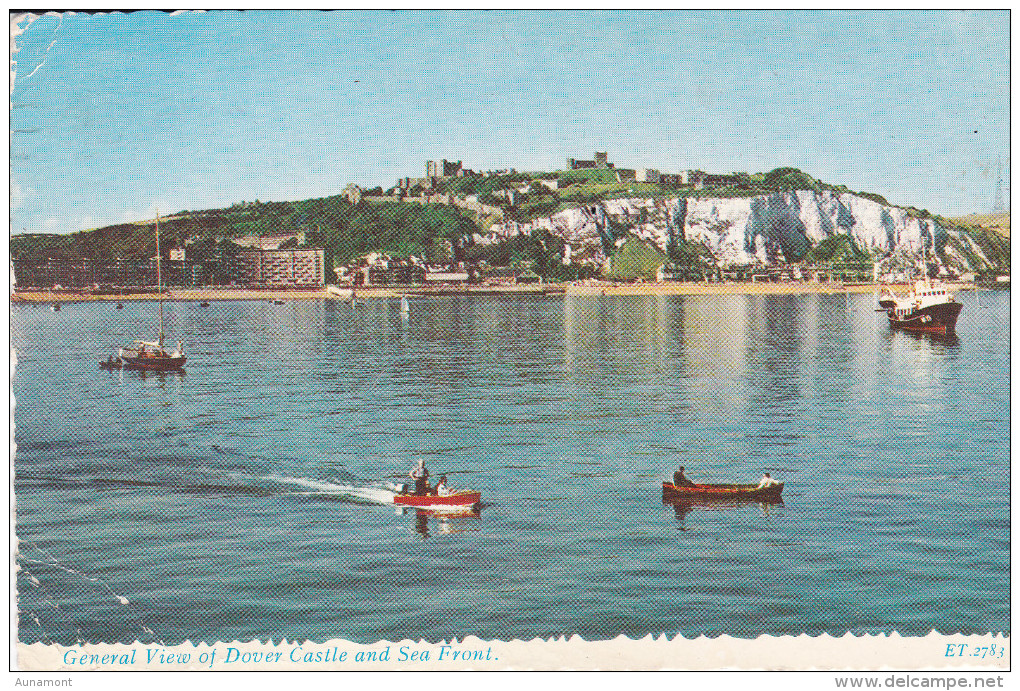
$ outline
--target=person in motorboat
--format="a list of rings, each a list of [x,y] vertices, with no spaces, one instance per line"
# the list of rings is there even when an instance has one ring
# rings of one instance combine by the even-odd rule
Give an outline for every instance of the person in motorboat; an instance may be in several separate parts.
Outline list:
[[[673,477],[673,484],[677,487],[692,487],[696,484],[686,478],[684,474],[685,466],[680,466],[678,471],[674,472]]]
[[[426,467],[423,459],[419,459],[416,466],[412,470],[409,475],[415,482],[414,494],[421,496],[429,494],[430,486],[428,483],[429,473]]]
[[[764,474],[758,487],[760,489],[772,486],[779,484],[774,478],[772,478],[768,472],[764,473]]]
[[[450,496],[455,492],[448,486],[447,475],[441,475],[438,483],[435,488],[434,493],[438,496]]]

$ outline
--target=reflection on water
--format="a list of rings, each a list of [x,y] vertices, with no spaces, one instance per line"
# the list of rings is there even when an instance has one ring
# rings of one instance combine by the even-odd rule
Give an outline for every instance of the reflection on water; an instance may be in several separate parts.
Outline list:
[[[477,522],[481,515],[480,510],[450,512],[415,509],[415,530],[424,540],[430,536],[430,520],[432,529],[442,535],[452,535],[457,533],[474,532],[480,530]]]
[[[186,374],[186,369],[157,371],[143,370],[122,367],[120,368],[106,370],[116,375],[121,383],[126,379],[137,379],[143,381],[152,381],[159,385],[165,385],[168,380],[172,381],[182,379]]]
[[[912,339],[922,344],[927,344],[944,347],[946,352],[950,352],[959,347],[960,341],[959,336],[955,332],[944,334],[917,332],[906,330],[892,330],[890,329],[886,336],[887,340],[891,340],[898,337],[903,337],[908,339]]]
[[[682,499],[673,499],[663,497],[662,502],[664,506],[671,506],[674,510],[678,530],[685,531],[690,529],[686,523],[687,516],[696,509],[706,511],[724,511],[745,508],[755,505],[760,506],[762,516],[769,517],[774,509],[780,507],[786,507],[783,499],[770,500],[752,499],[745,500],[723,499],[700,500]]]
[[[95,363],[118,345],[152,329],[157,303],[66,304],[60,313],[14,305],[17,536],[49,554],[19,576],[19,609],[40,621],[19,631],[23,641],[134,640],[147,630],[169,642],[276,636],[349,639],[554,636],[737,635],[897,631],[901,633],[1009,631],[1009,294],[982,295],[981,310],[965,294],[956,339],[942,340],[891,331],[869,295],[557,297],[415,297],[404,320],[397,300],[209,303],[168,305],[174,339],[183,338],[189,357],[186,375],[101,371]],[[395,513],[380,495],[382,482],[402,478],[418,456],[493,502],[485,517]],[[680,464],[697,480],[754,480],[766,471],[784,482],[787,505],[691,505],[663,511],[658,483]],[[133,604],[128,611],[71,572],[96,575]]]

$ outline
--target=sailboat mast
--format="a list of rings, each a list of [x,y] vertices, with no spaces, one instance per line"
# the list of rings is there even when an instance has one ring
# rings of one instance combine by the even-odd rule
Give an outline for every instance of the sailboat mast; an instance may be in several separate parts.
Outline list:
[[[163,299],[161,285],[161,257],[159,237],[158,216],[158,210],[157,208],[155,225],[156,229],[157,259],[157,287],[159,302],[159,321],[158,342],[160,350],[163,350],[164,336],[163,313]]]

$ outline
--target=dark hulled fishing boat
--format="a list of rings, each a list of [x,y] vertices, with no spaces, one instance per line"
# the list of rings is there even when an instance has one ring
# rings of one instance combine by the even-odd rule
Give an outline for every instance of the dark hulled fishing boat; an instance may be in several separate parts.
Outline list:
[[[945,335],[954,333],[958,316],[962,309],[962,304],[955,301],[954,297],[940,281],[928,279],[925,265],[924,278],[915,282],[911,293],[905,296],[897,296],[887,286],[878,298],[878,306],[886,311],[891,328]]]

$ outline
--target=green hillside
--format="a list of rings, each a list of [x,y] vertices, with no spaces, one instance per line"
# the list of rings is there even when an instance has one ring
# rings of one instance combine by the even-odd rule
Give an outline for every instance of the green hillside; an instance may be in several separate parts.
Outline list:
[[[354,207],[344,196],[336,196],[292,202],[269,202],[198,212],[183,212],[160,219],[160,239],[164,256],[187,239],[198,239],[201,246],[223,238],[235,238],[247,235],[273,235],[305,231],[307,244],[325,247],[329,266],[344,264],[368,252],[379,251],[398,256],[416,255],[438,260],[450,250],[444,240],[454,241],[479,230],[476,224],[457,208],[441,205],[425,206],[395,202],[368,203],[365,199]],[[120,258],[142,258],[154,256],[156,249],[154,222],[123,224],[63,235],[16,235],[11,238],[12,259],[86,259],[104,261]]]
[[[986,214],[971,214],[966,216],[949,219],[954,223],[967,228],[976,229],[987,229],[995,231],[1007,239],[1010,237],[1010,211],[1002,211]]]
[[[519,236],[494,246],[465,246],[462,239],[485,228],[493,219],[482,219],[451,205],[398,202],[376,187],[353,206],[344,194],[292,202],[239,203],[227,208],[174,213],[160,220],[160,236],[164,257],[171,248],[192,241],[190,257],[224,248],[223,239],[304,232],[307,244],[325,248],[327,272],[374,250],[399,257],[415,255],[436,263],[448,260],[484,261],[501,266],[528,261],[547,279],[577,277],[582,269],[560,264],[563,241],[546,233],[525,239]],[[633,169],[595,169],[439,178],[435,192],[460,196],[476,195],[482,203],[501,208],[508,220],[524,222],[563,210],[614,198],[749,197],[794,190],[827,191],[856,194],[886,205],[884,197],[825,183],[797,169],[786,167],[751,175],[742,172],[718,179],[730,186],[707,186],[702,189],[635,182]],[[154,221],[113,225],[64,235],[13,235],[10,242],[12,259],[88,259],[99,262],[117,259],[141,259],[155,255]],[[950,245],[980,271],[1009,271],[1009,215],[975,216],[952,220],[933,215],[926,210],[908,207],[908,215],[931,219],[970,236],[988,259],[986,264],[967,243],[951,238]],[[631,239],[612,255],[612,276],[629,279],[654,276],[656,268],[667,260],[658,249]],[[853,263],[870,261],[870,256],[845,235],[836,235],[807,250],[803,262]],[[697,248],[673,247],[673,264],[693,269],[711,262]],[[630,231],[610,218],[604,248],[612,252],[612,242]],[[557,189],[551,189],[535,180],[555,180]],[[513,191],[514,205],[507,204],[507,191]]]
[[[609,269],[606,273],[607,277],[617,280],[631,280],[639,278],[646,280],[655,280],[658,269],[668,261],[667,256],[654,246],[636,238],[628,238],[612,255]]]
[[[871,264],[873,260],[872,256],[858,246],[851,236],[844,234],[838,234],[826,238],[806,252],[801,261],[808,263],[850,264],[861,263]]]
[[[995,230],[984,228],[956,228],[971,238],[988,260],[984,261],[968,244],[953,237],[948,237],[947,244],[966,258],[971,267],[980,274],[987,273],[1008,273],[1010,269],[1010,245],[1008,239]]]

